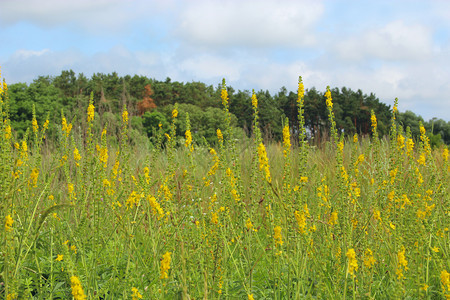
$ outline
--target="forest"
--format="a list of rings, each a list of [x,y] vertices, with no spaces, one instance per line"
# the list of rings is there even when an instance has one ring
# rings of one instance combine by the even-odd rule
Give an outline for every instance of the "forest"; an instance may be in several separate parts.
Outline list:
[[[40,76],[31,83],[16,83],[8,86],[9,104],[11,123],[19,138],[23,137],[33,118],[33,109],[38,123],[49,119],[50,124],[60,124],[61,114],[67,116],[77,132],[86,132],[85,121],[82,116],[92,95],[98,116],[93,128],[99,132],[106,125],[109,132],[119,132],[121,113],[124,106],[128,109],[130,117],[130,139],[136,143],[144,141],[154,142],[156,129],[160,126],[168,133],[171,114],[175,104],[179,106],[180,116],[177,120],[177,136],[183,136],[186,129],[185,120],[188,113],[191,122],[193,138],[196,143],[214,143],[216,129],[224,125],[225,116],[220,103],[221,83],[215,87],[201,82],[177,82],[167,78],[163,81],[138,75],[121,77],[115,72],[109,74],[97,73],[88,78],[82,73],[77,74],[72,70],[63,70],[59,76]],[[354,91],[345,87],[340,88],[334,87],[331,92],[334,103],[334,110],[337,129],[339,133],[349,136],[356,134],[363,136],[371,134],[370,111],[374,111],[378,119],[378,130],[381,137],[389,134],[391,111],[391,106],[380,101],[374,93],[366,94],[360,90]],[[281,87],[278,93],[272,94],[267,90],[254,91],[259,101],[259,125],[265,139],[279,142],[282,137],[282,129],[287,119],[294,138],[298,133],[297,92]],[[313,87],[305,90],[304,105],[305,126],[310,143],[317,145],[328,139],[330,126],[323,92]],[[450,143],[450,122],[436,118],[426,121],[420,116],[411,111],[398,113],[398,122],[405,130],[408,126],[413,137],[417,139],[420,134],[419,129],[420,121],[424,124],[430,139],[430,144],[434,147]],[[229,107],[231,115],[231,125],[237,130],[238,136],[252,135],[252,121],[251,90],[236,90],[228,85]],[[46,138],[52,140],[58,138],[59,125],[50,125]]]

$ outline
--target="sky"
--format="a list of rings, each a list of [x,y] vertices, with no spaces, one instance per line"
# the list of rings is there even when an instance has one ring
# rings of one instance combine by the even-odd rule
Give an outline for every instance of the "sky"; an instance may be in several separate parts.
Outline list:
[[[275,94],[284,86],[290,91],[297,91],[298,76],[302,76],[305,87],[325,91],[327,86],[360,89],[367,94],[373,93],[383,102],[392,106],[395,98],[399,98],[399,111],[410,110],[428,120],[435,117],[450,121],[450,1],[446,0],[199,0],[82,0],[73,1],[52,0],[0,0],[0,60],[1,74],[8,84],[20,82],[30,83],[40,75],[58,76],[62,70],[72,70],[90,77],[95,73],[109,73],[116,72],[120,75],[142,75],[159,80],[169,77],[174,81],[188,82],[199,81],[216,86],[225,78],[228,85],[241,90],[267,90]]]

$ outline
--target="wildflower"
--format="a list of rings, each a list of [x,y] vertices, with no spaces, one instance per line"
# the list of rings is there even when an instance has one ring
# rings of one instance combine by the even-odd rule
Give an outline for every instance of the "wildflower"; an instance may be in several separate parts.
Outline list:
[[[358,135],[356,132],[353,137],[353,142],[356,143],[358,142]]]
[[[373,215],[374,219],[377,220],[381,222],[382,221],[381,214],[380,210],[374,210]]]
[[[254,300],[253,294],[248,294],[248,300]]]
[[[178,110],[175,108],[174,110],[173,108],[172,114],[172,118],[177,118],[178,114]]]
[[[371,114],[371,125],[373,129],[376,129],[377,127],[377,119],[375,114],[372,109]]]
[[[257,109],[258,105],[258,101],[256,96],[254,92],[253,93],[251,99],[253,108],[256,109]]]
[[[307,183],[308,181],[308,177],[304,176],[301,176],[300,178],[300,182],[303,183]]]
[[[446,270],[442,270],[440,276],[443,292],[444,292],[447,299],[449,299],[450,297],[450,272],[449,274]]]
[[[416,161],[420,164],[418,165],[426,165],[426,158],[425,153],[421,153],[418,160]]]
[[[90,123],[94,118],[94,112],[95,108],[93,104],[91,103],[90,103],[87,110],[87,122]]]
[[[444,161],[448,161],[449,155],[449,151],[446,147],[443,151],[442,156]]]
[[[287,124],[283,129],[282,131],[283,135],[283,143],[285,150],[283,151],[285,158],[287,155],[288,151],[290,148],[291,147],[290,136],[289,126]]]
[[[223,106],[227,106],[228,102],[228,95],[226,87],[225,79],[223,79],[221,93],[221,97]]]
[[[397,267],[396,273],[399,280],[403,278],[404,278],[403,271],[407,271],[408,269],[407,264],[408,266],[408,263],[405,256],[405,249],[406,248],[402,247],[402,250],[397,253],[398,262]]]
[[[153,214],[158,214],[161,219],[164,215],[164,212],[159,203],[157,202],[155,197],[151,196],[147,196],[148,202],[149,200],[150,205],[152,208]]]
[[[62,254],[58,254],[56,259],[54,260],[58,261],[62,261],[63,259],[63,255]]]
[[[64,132],[65,136],[68,136],[72,128],[72,124],[67,124],[67,122],[64,116],[62,119],[62,131]]]
[[[35,168],[34,168],[31,173],[30,176],[30,183],[34,186],[32,187],[36,187],[37,182],[39,174],[39,170]]]
[[[223,135],[220,129],[217,129],[217,135],[219,143],[223,143]]]
[[[35,132],[37,132],[39,127],[38,128],[38,124],[37,121],[35,117],[34,116],[32,120],[32,124],[33,132],[37,133]]]
[[[429,285],[425,283],[425,285],[424,283],[420,289],[426,292],[428,290],[429,286]]]
[[[70,280],[71,280],[71,282],[72,294],[75,300],[82,300],[86,299],[86,295],[85,295],[80,281],[78,277],[74,276],[72,276]]]
[[[71,194],[73,193],[74,189],[74,185],[72,183],[68,183],[68,193]]]
[[[325,94],[326,99],[326,103],[327,107],[331,109],[333,108],[333,104],[331,94],[330,88],[328,87],[327,86],[327,90]]]
[[[413,142],[412,138],[408,138],[406,145],[407,153],[408,155],[413,151],[414,147],[414,140]]]
[[[43,125],[43,130],[47,130],[48,129],[49,121],[50,120],[46,119]]]
[[[186,130],[185,135],[185,145],[188,149],[189,147],[192,142],[192,135],[190,130]]]
[[[306,217],[304,212],[295,211],[294,214],[299,227],[299,231],[301,234],[305,233],[306,221]]]
[[[376,261],[374,257],[373,258],[373,253],[371,249],[367,248],[369,249],[366,249],[365,254],[364,265],[369,269],[371,269],[374,265]]]
[[[270,183],[271,181],[271,177],[267,155],[265,147],[263,143],[260,143],[257,150],[258,150],[259,166],[260,170],[263,170],[264,168],[265,176],[266,180]]]
[[[12,230],[12,226],[14,222],[14,221],[11,216],[12,215],[7,215],[5,218],[5,229],[6,231],[10,231]]]
[[[250,218],[248,218],[246,222],[246,227],[249,231],[252,227],[253,229],[253,225]]]
[[[79,162],[81,160],[81,156],[77,148],[75,148],[73,152],[73,155],[74,159],[77,163],[78,166],[78,160]]]
[[[125,108],[122,114],[122,119],[124,124],[127,125],[128,125],[129,117],[128,118],[128,113],[126,109]]]
[[[211,223],[216,224],[218,224],[218,214],[215,212],[213,212],[211,218]]]
[[[282,228],[280,226],[276,226],[274,229],[274,235],[275,245],[279,245],[278,244],[281,246],[283,245],[282,236]]]
[[[357,271],[358,267],[357,259],[356,258],[356,254],[353,248],[352,248],[347,251],[346,255],[349,261],[348,264],[348,273],[354,276],[354,272]]]
[[[132,287],[132,300],[142,299],[143,297],[139,292],[137,288],[136,287]]]
[[[304,94],[304,85],[302,81],[302,77],[300,75],[299,79],[298,88],[298,98],[297,102],[301,102],[302,98],[303,100]]]
[[[331,225],[333,225],[337,224],[338,218],[338,213],[336,212],[332,212],[330,218],[329,222],[327,222]]]
[[[101,146],[97,145],[96,147],[97,149],[97,153],[99,157],[99,161],[103,163],[104,168],[108,167],[107,166],[108,156],[108,150],[107,146]]]
[[[404,146],[405,139],[403,135],[399,134],[397,137],[397,144],[400,149],[404,148],[405,144]]]
[[[168,270],[170,269],[171,257],[171,252],[167,252],[163,255],[163,259],[161,260],[160,271],[160,278],[163,279],[167,279],[168,277]]]

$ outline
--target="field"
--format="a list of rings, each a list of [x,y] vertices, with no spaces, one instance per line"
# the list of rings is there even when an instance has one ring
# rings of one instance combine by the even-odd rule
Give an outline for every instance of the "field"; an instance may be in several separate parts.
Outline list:
[[[333,104],[329,90],[325,95],[331,125],[329,141],[317,146],[308,145],[304,129],[298,141],[291,140],[289,126],[283,128],[283,143],[264,142],[258,126],[258,100],[253,96],[254,121],[252,138],[236,140],[228,118],[224,131],[217,130],[217,142],[210,148],[193,144],[188,118],[184,140],[175,137],[177,108],[173,109],[171,132],[158,131],[158,141],[154,147],[132,145],[128,139],[128,112],[124,106],[121,133],[112,135],[106,126],[100,133],[93,130],[92,123],[97,114],[92,99],[86,110],[87,131],[76,129],[62,115],[58,145],[47,144],[45,137],[48,122],[40,124],[33,118],[32,125],[24,139],[16,140],[9,121],[6,83],[1,90],[0,216],[3,225],[0,230],[0,297],[8,299],[185,299],[420,299],[450,299],[450,200],[449,193],[450,179],[449,150],[443,147],[432,150],[423,125],[420,140],[413,140],[409,132],[396,123],[397,101],[393,105],[390,137],[378,138],[376,115],[372,114],[372,137],[343,137],[334,123]],[[300,79],[298,94],[299,128],[303,128],[303,84]],[[224,84],[221,100],[224,111],[228,112],[227,90]]]

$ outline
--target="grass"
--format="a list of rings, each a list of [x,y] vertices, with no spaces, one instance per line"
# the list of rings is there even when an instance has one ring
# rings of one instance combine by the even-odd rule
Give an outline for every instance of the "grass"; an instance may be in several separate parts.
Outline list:
[[[415,298],[433,299],[450,298],[449,183],[448,149],[431,150],[424,128],[420,141],[415,141],[395,123],[395,109],[390,137],[379,140],[373,122],[374,137],[341,138],[332,127],[331,141],[318,146],[292,147],[288,128],[281,144],[263,143],[258,127],[257,98],[253,98],[254,114],[254,137],[237,142],[229,125],[220,133],[214,150],[194,145],[188,139],[175,138],[175,111],[170,133],[159,132],[159,140],[165,147],[143,148],[132,146],[128,141],[128,116],[124,108],[122,132],[113,145],[107,130],[97,135],[92,132],[92,106],[87,114],[88,132],[76,132],[62,119],[59,144],[50,147],[44,143],[45,125],[35,123],[24,140],[15,140],[11,132],[7,109],[6,93],[1,97],[1,220],[0,295],[8,299],[192,299],[357,299]],[[222,94],[225,113],[228,108],[226,89]],[[330,120],[333,125],[332,102],[329,98]],[[302,103],[300,94],[299,109],[301,115]]]

